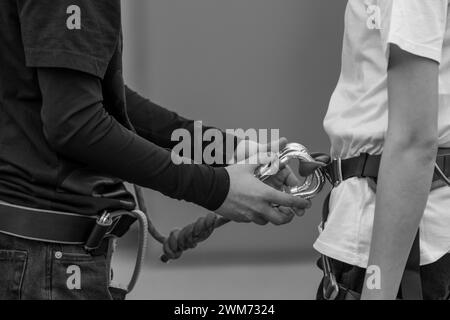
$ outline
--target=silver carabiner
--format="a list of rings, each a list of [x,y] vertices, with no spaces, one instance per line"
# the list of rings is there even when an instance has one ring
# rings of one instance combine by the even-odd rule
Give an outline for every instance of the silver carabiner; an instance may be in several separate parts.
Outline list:
[[[297,159],[301,161],[310,162],[315,161],[306,147],[298,143],[289,143],[278,155],[275,163],[271,163],[258,167],[255,172],[255,176],[263,182],[278,172],[279,168],[287,165],[290,160]],[[312,174],[307,177],[302,185],[292,187],[285,192],[306,199],[312,199],[319,193],[320,193],[325,183],[325,178],[321,170],[317,169]]]

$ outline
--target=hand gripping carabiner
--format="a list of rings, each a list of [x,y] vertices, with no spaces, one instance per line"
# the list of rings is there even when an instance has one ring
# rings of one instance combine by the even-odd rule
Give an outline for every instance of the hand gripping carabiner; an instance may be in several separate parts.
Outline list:
[[[298,143],[290,143],[280,152],[276,159],[276,163],[270,163],[257,168],[254,175],[262,181],[265,181],[278,172],[279,168],[282,168],[288,165],[291,160],[296,159],[302,162],[311,162],[315,161],[306,147]],[[317,169],[310,175],[306,179],[302,185],[292,187],[286,191],[287,193],[307,199],[312,199],[322,190],[325,183],[325,178],[321,170]]]
[[[149,218],[148,221],[148,231],[156,240],[162,244],[164,253],[161,258],[161,261],[166,262],[179,258],[185,250],[195,248],[197,244],[206,240],[212,234],[214,230],[226,224],[231,221],[212,213],[207,216],[202,218],[180,230],[174,230],[166,237],[159,233]],[[266,181],[271,175],[278,173],[279,168],[283,168],[291,159],[297,159],[301,161],[310,162],[314,161],[308,151],[303,145],[295,143],[289,143],[277,156],[280,165],[273,173],[274,169],[270,164],[259,167],[255,172],[255,176],[262,181]],[[306,178],[305,182],[300,186],[291,187],[287,192],[295,196],[311,199],[321,191],[325,183],[325,179],[320,168]],[[135,189],[139,207],[147,215],[145,203],[141,189],[135,185]]]

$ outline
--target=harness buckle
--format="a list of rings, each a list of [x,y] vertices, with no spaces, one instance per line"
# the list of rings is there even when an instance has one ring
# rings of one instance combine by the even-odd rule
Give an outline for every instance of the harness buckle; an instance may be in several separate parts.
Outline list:
[[[449,186],[450,186],[450,179],[445,175],[443,171],[440,167],[436,161],[435,164],[435,170],[436,172],[443,181]]]
[[[330,261],[328,257],[324,255],[321,255],[322,265],[324,277],[323,280],[323,296],[325,300],[335,300],[338,298],[340,291],[339,285],[333,272]]]
[[[336,158],[332,161],[337,165],[335,166],[333,166],[334,174],[336,180],[333,182],[332,183],[334,188],[338,187],[344,180],[343,178],[342,167],[342,158],[340,157]]]
[[[93,251],[101,245],[102,241],[111,229],[113,222],[113,218],[109,212],[105,211],[96,221],[96,223],[85,245],[85,251]]]

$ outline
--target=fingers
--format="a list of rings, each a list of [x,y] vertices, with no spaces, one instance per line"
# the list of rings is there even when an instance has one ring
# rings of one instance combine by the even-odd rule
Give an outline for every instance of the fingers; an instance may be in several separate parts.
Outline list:
[[[299,169],[299,173],[303,176],[307,176],[311,174],[316,170],[327,165],[331,161],[331,157],[329,155],[322,153],[311,153],[311,156],[316,160],[312,162],[302,161],[301,161]]]
[[[251,172],[254,172],[258,167],[269,164],[272,166],[271,170],[275,175],[279,170],[279,160],[276,154],[272,153],[259,153],[254,155],[246,160],[239,163],[237,164],[240,165],[246,165]]]
[[[257,142],[249,140],[241,140],[235,150],[235,159],[237,163],[242,162],[246,159],[258,153],[259,145]]]
[[[331,157],[327,154],[321,153],[315,152],[317,153],[311,153],[311,156],[317,161],[321,162],[325,164],[327,164],[331,161]]]
[[[265,218],[265,217],[258,213],[252,213],[254,214],[250,214],[250,217],[251,221],[258,225],[262,225],[261,226],[267,225],[269,221],[266,219]]]
[[[267,152],[277,153],[284,149],[288,142],[287,138],[281,138],[275,141],[274,141],[269,144],[259,144],[258,142],[250,140],[244,140],[240,141],[236,148],[235,153],[235,159],[237,163],[243,162],[246,159],[255,155],[259,153],[269,153]]]
[[[292,169],[288,164],[287,166],[282,170],[287,172],[287,176],[285,180],[283,182],[285,185],[293,187],[293,186],[297,186],[300,184],[300,180],[295,174]]]
[[[261,214],[264,219],[275,225],[281,225],[289,223],[292,221],[295,215],[293,211],[289,210],[282,210],[279,208],[275,208],[270,205],[267,205],[262,209]]]
[[[300,181],[293,171],[289,166],[285,166],[285,168],[281,170],[276,174],[272,176],[267,180],[265,182],[276,189],[281,190],[300,185]]]
[[[308,200],[288,194],[266,186],[265,199],[270,203],[280,206],[288,207],[298,209],[307,209],[311,207],[311,202]]]
[[[278,210],[285,214],[292,214],[298,217],[303,217],[305,214],[305,209],[298,209],[283,207],[279,207]]]
[[[302,161],[300,162],[299,171],[300,175],[305,176],[311,175],[314,171],[320,168],[325,166],[325,164],[321,162],[317,161],[311,162],[306,161]]]
[[[267,145],[266,146],[268,152],[278,153],[279,152],[287,146],[288,140],[287,139],[283,137],[278,140],[274,141]],[[266,150],[262,150],[260,151],[264,151]]]

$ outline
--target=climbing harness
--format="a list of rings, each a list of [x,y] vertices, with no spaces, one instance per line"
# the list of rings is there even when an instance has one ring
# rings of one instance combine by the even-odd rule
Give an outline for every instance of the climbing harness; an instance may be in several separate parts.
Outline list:
[[[343,160],[339,158],[334,160],[328,165],[323,170],[326,177],[332,185],[336,188],[344,181],[353,177],[372,179],[376,184],[381,160],[381,155],[372,155],[365,153],[357,157]],[[422,285],[420,275],[420,254],[419,231],[414,241],[404,272],[400,288],[401,298],[405,300],[422,300]],[[338,283],[336,276],[333,272],[330,258],[322,254],[320,264],[323,271],[323,295],[326,300],[354,300],[360,298],[360,294],[352,291]],[[439,149],[435,165],[435,169],[433,179],[433,184],[442,182],[446,185],[450,186],[450,149]],[[321,229],[324,230],[329,214],[329,204],[331,192],[325,200],[323,208]]]

